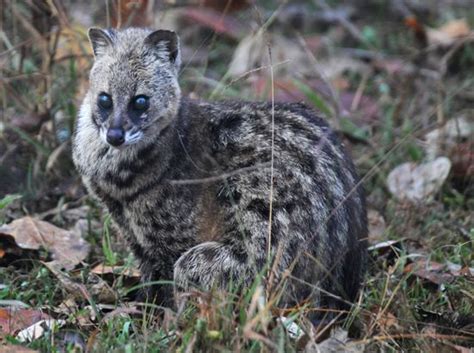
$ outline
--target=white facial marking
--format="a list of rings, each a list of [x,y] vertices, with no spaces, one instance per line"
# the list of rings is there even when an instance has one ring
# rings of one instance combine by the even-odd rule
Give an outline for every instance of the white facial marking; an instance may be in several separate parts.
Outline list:
[[[105,129],[101,127],[99,131],[100,136],[103,141],[104,142],[108,144],[110,143],[107,142],[106,133],[107,133]]]
[[[141,131],[126,131],[125,136],[125,145],[129,145],[134,144],[141,140],[141,139],[143,136],[143,132]]]

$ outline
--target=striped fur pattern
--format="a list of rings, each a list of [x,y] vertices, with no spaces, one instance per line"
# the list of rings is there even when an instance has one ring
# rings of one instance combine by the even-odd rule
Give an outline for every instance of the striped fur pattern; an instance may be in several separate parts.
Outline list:
[[[174,280],[177,292],[196,286],[207,290],[212,287],[225,288],[231,282],[248,286],[267,264],[268,250],[275,261],[273,277],[276,283],[285,275],[287,279],[281,305],[286,306],[310,301],[316,306],[341,308],[346,306],[327,292],[349,302],[355,299],[365,270],[367,223],[364,199],[353,164],[336,135],[324,120],[303,104],[276,104],[274,108],[273,187],[271,181],[272,131],[272,106],[268,103],[232,102],[205,102],[181,98],[177,77],[178,61],[170,59],[170,42],[163,41],[151,48],[143,44],[150,31],[133,29],[118,32],[102,31],[102,41],[90,37],[96,48],[96,60],[90,76],[90,88],[81,107],[74,138],[73,151],[74,162],[88,190],[106,206],[119,230],[123,233],[140,262],[144,280]],[[124,127],[129,136],[124,145],[117,148],[110,146],[102,136],[112,124]],[[136,93],[150,96],[150,108],[137,118],[125,107]],[[113,97],[114,106],[105,116],[97,106],[97,95],[104,91]],[[173,293],[169,287],[159,285],[153,289],[159,300],[172,306]],[[270,189],[273,195],[270,227]]]

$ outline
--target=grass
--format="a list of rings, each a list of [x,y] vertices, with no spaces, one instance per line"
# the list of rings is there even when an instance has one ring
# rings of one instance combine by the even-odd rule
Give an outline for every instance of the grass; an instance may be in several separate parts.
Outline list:
[[[7,62],[0,89],[3,129],[0,134],[0,159],[0,175],[6,179],[0,186],[0,221],[10,221],[26,214],[34,214],[66,228],[73,226],[77,219],[87,219],[86,239],[93,245],[87,262],[64,274],[85,289],[84,293],[76,290],[39,260],[48,256],[43,252],[16,257],[7,263],[0,263],[0,307],[13,299],[66,321],[66,325],[25,344],[8,335],[2,341],[48,352],[88,350],[101,352],[224,351],[260,352],[292,352],[302,348],[312,334],[295,339],[274,308],[261,302],[261,288],[257,283],[239,296],[231,289],[226,293],[193,293],[187,305],[174,310],[129,302],[138,286],[137,280],[123,274],[96,276],[91,269],[98,263],[133,268],[136,264],[125,243],[110,227],[110,218],[92,201],[86,197],[70,164],[69,149],[61,156],[66,162],[57,163],[51,171],[45,168],[51,155],[60,144],[68,140],[86,82],[90,56],[85,56],[87,44],[83,38],[83,27],[71,43],[59,36],[61,54],[67,56],[51,65],[44,65],[49,59],[38,43],[20,44],[32,35],[21,23],[19,16],[29,12],[28,3],[7,2],[6,11],[18,5],[22,13],[6,19],[2,26],[9,43],[0,57]],[[416,206],[395,201],[386,189],[387,174],[400,163],[424,161],[425,155],[421,140],[424,133],[463,111],[472,103],[463,93],[472,92],[473,45],[468,45],[452,59],[448,72],[438,79],[432,78],[437,69],[429,66],[444,53],[423,50],[403,23],[392,19],[388,5],[382,2],[371,3],[367,11],[359,12],[355,24],[364,39],[361,43],[349,35],[338,36],[329,30],[303,32],[303,36],[321,36],[329,42],[321,55],[336,56],[339,48],[350,48],[372,52],[385,58],[401,60],[402,67],[415,65],[415,73],[393,75],[384,70],[371,67],[365,84],[363,73],[348,70],[338,77],[351,93],[358,90],[375,101],[379,111],[377,120],[369,121],[343,118],[336,122],[334,108],[322,93],[314,91],[304,78],[277,74],[275,78],[293,82],[296,90],[307,102],[325,113],[353,143],[347,141],[364,181],[370,208],[379,210],[387,224],[381,240],[397,240],[397,244],[370,252],[369,269],[360,299],[353,307],[343,325],[355,344],[363,344],[366,351],[454,351],[453,345],[473,346],[474,282],[468,273],[453,275],[445,282],[437,284],[406,267],[421,257],[437,263],[474,267],[474,205],[472,177],[459,181],[453,176],[430,203]],[[205,63],[192,63],[182,72],[183,91],[214,99],[265,98],[267,91],[256,93],[251,81],[269,74],[263,69],[237,79],[226,76],[232,52],[238,43],[222,36],[215,36],[202,47],[209,52]],[[474,11],[448,5],[440,1],[443,10],[427,18],[427,24],[436,28],[448,19],[465,15],[473,26]],[[49,117],[38,129],[15,125],[15,118],[22,114],[32,114],[47,113]],[[284,314],[306,333],[310,333],[310,325],[304,317],[309,308],[303,307]],[[196,39],[184,36],[183,45],[196,49]],[[277,21],[272,26],[291,36],[293,32]],[[261,10],[273,13],[275,6],[268,1]],[[54,35],[47,37],[50,51],[54,51]],[[111,299],[102,292],[108,286],[114,294]],[[62,23],[63,34],[73,29]],[[59,111],[63,114],[64,120],[55,120]],[[32,50],[30,55],[25,56],[21,50]],[[250,8],[247,13],[250,19],[255,15]],[[330,6],[338,6],[338,1],[330,1]],[[23,74],[24,79],[11,79]]]

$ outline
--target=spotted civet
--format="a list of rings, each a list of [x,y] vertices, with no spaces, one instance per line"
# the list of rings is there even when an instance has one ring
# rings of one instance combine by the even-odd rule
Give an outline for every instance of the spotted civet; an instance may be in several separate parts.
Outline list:
[[[172,31],[139,29],[111,30],[91,29],[88,34],[96,57],[90,75],[90,87],[81,107],[73,143],[74,161],[90,193],[103,202],[139,260],[144,281],[174,280],[175,290],[185,290],[192,286],[207,289],[212,287],[225,289],[229,282],[248,287],[260,272],[265,280],[286,278],[286,288],[279,305],[287,306],[310,301],[314,307],[342,308],[356,297],[365,268],[367,224],[364,200],[352,162],[335,134],[324,120],[303,104],[274,104],[233,101],[213,102],[197,101],[182,97],[177,79],[180,63],[179,37]],[[170,286],[156,286],[152,293],[168,305],[174,296]],[[268,264],[276,270],[270,275],[264,270]]]

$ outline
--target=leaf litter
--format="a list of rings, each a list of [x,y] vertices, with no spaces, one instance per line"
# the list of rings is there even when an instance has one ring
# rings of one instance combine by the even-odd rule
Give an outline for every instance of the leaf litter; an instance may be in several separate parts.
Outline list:
[[[361,170],[366,172],[365,160],[370,160],[378,151],[360,150],[360,142],[369,141],[385,157],[390,155],[377,138],[380,134],[392,135],[396,144],[407,121],[420,119],[420,127],[432,127],[433,117],[418,115],[425,105],[434,105],[433,92],[441,91],[449,103],[438,109],[438,128],[423,136],[421,156],[408,164],[400,164],[409,158],[401,153],[394,159],[387,158],[385,165],[377,164],[377,186],[384,199],[375,206],[369,195],[369,240],[371,252],[369,287],[381,282],[382,276],[389,276],[383,288],[370,288],[364,292],[364,300],[358,309],[373,316],[383,311],[376,325],[382,335],[376,336],[363,331],[358,336],[368,336],[361,344],[349,338],[352,334],[345,330],[334,331],[319,347],[309,344],[307,351],[362,351],[380,340],[383,349],[404,349],[409,340],[428,341],[425,351],[467,352],[468,348],[438,339],[439,328],[424,324],[423,319],[407,324],[404,320],[412,308],[412,301],[422,301],[427,306],[436,305],[458,309],[446,293],[451,286],[462,281],[472,281],[473,268],[463,253],[472,240],[472,225],[460,210],[469,208],[467,201],[453,211],[451,204],[470,198],[467,193],[455,198],[443,189],[452,190],[450,176],[472,177],[472,132],[470,116],[456,114],[445,122],[443,114],[457,109],[458,100],[449,91],[451,77],[426,65],[425,59],[438,61],[438,50],[443,55],[469,42],[472,32],[469,20],[458,19],[436,26],[431,21],[436,18],[457,18],[450,12],[439,16],[447,8],[443,1],[431,6],[425,2],[391,1],[394,6],[402,4],[408,8],[408,14],[431,13],[430,28],[424,24],[425,18],[420,16],[411,22],[411,27],[425,37],[426,43],[414,42],[405,37],[396,47],[383,52],[376,41],[397,40],[397,35],[405,35],[401,20],[393,18],[382,26],[391,32],[397,24],[400,33],[386,33],[375,18],[365,19],[366,12],[354,7],[343,13],[338,7],[334,10],[324,1],[314,1],[320,11],[310,11],[305,3],[298,4],[298,14],[284,6],[281,12],[286,27],[281,31],[280,15],[270,27],[266,37],[253,34],[257,27],[251,19],[252,11],[240,16],[224,12],[223,1],[167,1],[185,9],[180,14],[182,23],[175,21],[182,33],[184,49],[195,55],[196,42],[203,43],[199,48],[200,61],[189,61],[191,67],[196,64],[210,66],[201,76],[214,80],[226,73],[213,70],[218,65],[224,66],[235,82],[241,85],[233,91],[243,96],[269,98],[269,86],[265,72],[268,40],[273,51],[275,62],[280,61],[274,81],[276,101],[302,100],[332,116],[341,108],[342,116],[351,120],[343,128],[343,132],[358,138],[347,146],[363,156]],[[102,323],[113,322],[116,316],[130,318],[135,309],[118,307],[113,292],[119,290],[123,278],[138,279],[139,271],[123,265],[110,266],[94,255],[91,260],[101,263],[91,269],[86,265],[73,272],[69,271],[87,259],[87,244],[80,241],[83,237],[69,238],[71,244],[78,241],[82,246],[76,251],[44,234],[66,234],[37,224],[38,219],[55,219],[70,224],[65,207],[51,205],[47,212],[19,228],[34,237],[33,246],[3,225],[0,236],[0,260],[7,264],[10,255],[21,258],[33,255],[43,261],[67,293],[58,303],[51,303],[52,313],[75,316],[79,326],[89,333],[90,341],[100,343],[104,330],[96,328],[99,313],[105,311],[112,313]],[[74,22],[71,26],[62,24],[55,58],[61,66],[74,56],[79,76],[88,70],[91,58],[84,27]],[[125,0],[119,5],[120,14],[116,15],[117,4],[112,5],[112,24],[137,24],[136,13],[143,14],[143,23],[150,24],[152,11],[145,13],[149,1],[142,1],[132,4]],[[407,276],[410,284],[420,278],[426,297],[409,297],[410,292],[397,293],[400,275]],[[100,229],[101,225],[96,219],[89,221],[89,211],[73,215],[78,231],[60,231],[86,234],[90,227]],[[446,229],[455,229],[448,239],[450,248],[458,249],[454,256],[448,257],[445,243],[428,242],[442,234],[446,238]],[[317,62],[311,60],[298,40],[301,36],[293,36],[294,29],[304,31],[303,38]],[[338,95],[337,107],[327,104],[328,84],[334,86]],[[24,124],[27,130],[31,124],[36,129],[37,112],[15,114],[27,123],[30,116],[35,123]],[[49,173],[56,173],[62,166],[54,154],[49,156]],[[71,95],[77,102],[82,95],[87,80],[78,79],[78,89]],[[46,142],[48,150],[67,155],[67,147]],[[252,9],[257,6],[249,1],[233,1],[229,9],[238,3],[244,8]],[[210,330],[208,336],[218,342],[224,331]],[[318,96],[309,96],[294,81],[302,82]],[[256,337],[269,337],[270,330],[263,324]],[[74,115],[73,109],[69,111],[62,106],[53,106],[52,110]],[[428,232],[422,225],[423,216],[433,222]],[[431,219],[440,209],[445,212],[443,220]],[[398,274],[394,264],[401,259],[406,260]],[[206,89],[192,87],[199,96],[205,97]],[[393,305],[381,305],[387,296],[394,300]],[[236,47],[236,41],[240,42],[233,58],[228,46]],[[405,209],[406,213],[390,213],[393,205],[399,210]],[[0,304],[14,306],[10,299],[1,299]],[[226,41],[223,51],[212,43]],[[199,345],[199,340],[195,337],[187,348]],[[402,335],[408,330],[413,332],[407,341]],[[445,77],[447,81],[429,81],[433,78]],[[73,253],[71,261],[60,253]],[[188,334],[178,328],[176,337]],[[447,340],[462,344],[454,338],[442,337]],[[368,190],[374,188],[369,177]],[[403,223],[405,228],[397,228],[397,222]],[[366,2],[369,13],[373,4]],[[439,297],[445,298],[442,303],[435,301]],[[393,117],[387,113],[393,106]],[[462,299],[473,297],[468,292]],[[154,22],[161,24],[162,16]],[[410,92],[410,85],[417,88]],[[9,289],[1,288],[3,294]],[[311,25],[306,25],[309,16]]]
[[[389,173],[387,180],[387,185],[392,195],[401,201],[406,200],[416,203],[426,203],[433,199],[436,193],[440,190],[447,178],[451,169],[451,161],[445,157],[437,157],[434,161],[418,164],[411,162],[404,163],[398,166]]]
[[[50,223],[28,216],[14,220],[10,223],[0,227],[0,239],[7,239],[7,241],[13,238],[15,244],[19,249],[28,250],[38,250],[42,248],[51,253],[52,259],[48,264],[70,270],[86,258],[89,253],[90,247],[88,243],[78,233],[62,229]]]

